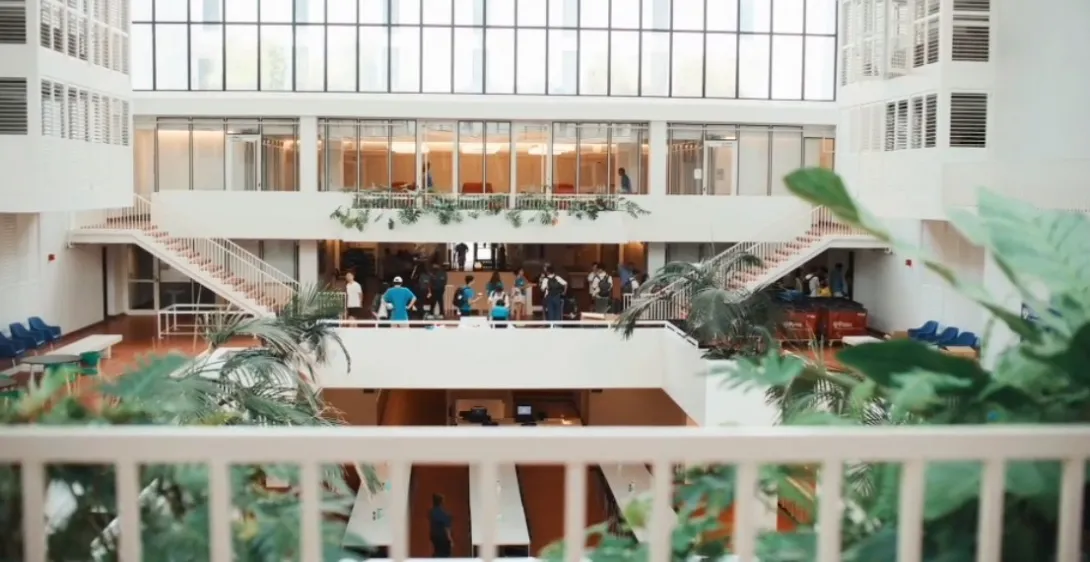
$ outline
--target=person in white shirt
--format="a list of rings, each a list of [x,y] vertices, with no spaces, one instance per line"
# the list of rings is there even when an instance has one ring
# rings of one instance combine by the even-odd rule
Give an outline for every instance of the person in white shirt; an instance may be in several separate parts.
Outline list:
[[[820,279],[816,271],[812,271],[807,277],[807,285],[810,297],[818,297],[820,292]]]
[[[605,313],[609,311],[610,303],[612,299],[613,285],[611,276],[601,268],[599,263],[595,262],[592,266],[592,270],[588,277],[588,281],[589,291],[594,303],[595,312],[600,313]]]
[[[355,281],[353,273],[347,273],[345,277],[346,281],[345,291],[347,298],[347,317],[354,319],[362,320],[365,318],[364,314],[364,310],[362,306],[363,292],[361,285]]]
[[[567,281],[557,275],[551,266],[546,266],[545,273],[542,278],[541,289],[543,293],[543,301],[545,317],[545,321],[560,321],[563,317],[563,300],[568,287]]]

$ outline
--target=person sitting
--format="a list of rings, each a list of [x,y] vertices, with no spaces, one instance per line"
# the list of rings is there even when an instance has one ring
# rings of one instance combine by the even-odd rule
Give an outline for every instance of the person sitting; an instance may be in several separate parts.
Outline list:
[[[495,324],[496,327],[505,327],[510,318],[510,311],[505,300],[503,299],[499,299],[495,303],[491,311],[491,319]]]

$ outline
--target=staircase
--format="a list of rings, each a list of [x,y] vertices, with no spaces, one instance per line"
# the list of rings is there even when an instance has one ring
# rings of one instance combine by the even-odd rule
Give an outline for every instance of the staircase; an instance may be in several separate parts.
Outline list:
[[[103,244],[136,244],[170,266],[211,290],[242,311],[261,317],[272,316],[299,291],[298,282],[237,244],[225,239],[180,237],[174,236],[152,223],[152,201],[134,193],[131,207],[75,213],[68,240],[70,244],[86,243]]]
[[[740,293],[753,292],[765,287],[804,265],[819,254],[831,248],[880,249],[889,247],[861,229],[842,223],[826,207],[816,207],[807,211],[805,216],[793,215],[774,222],[764,235],[756,235],[755,239],[780,237],[780,233],[804,220],[808,221],[810,227],[801,235],[785,242],[757,242],[739,243],[706,261],[711,268],[722,267],[714,273],[718,285]],[[686,318],[691,297],[691,286],[682,279],[667,286],[656,294],[638,297],[655,300],[640,317],[646,320],[660,320]],[[733,264],[741,255],[753,255],[760,260],[761,264],[749,266]]]

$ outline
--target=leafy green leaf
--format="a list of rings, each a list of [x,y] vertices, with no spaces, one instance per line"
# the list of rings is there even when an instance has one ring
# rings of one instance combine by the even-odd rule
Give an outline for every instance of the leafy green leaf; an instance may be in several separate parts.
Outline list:
[[[879,386],[893,386],[893,375],[909,372],[926,372],[947,374],[957,379],[973,383],[981,383],[987,379],[988,375],[975,360],[944,354],[925,344],[909,339],[894,339],[876,343],[863,344],[845,349],[837,355],[838,361],[859,371],[874,381]]]
[[[951,513],[979,497],[982,474],[982,468],[980,462],[940,462],[929,465],[925,471],[924,516],[925,521],[933,521]]]

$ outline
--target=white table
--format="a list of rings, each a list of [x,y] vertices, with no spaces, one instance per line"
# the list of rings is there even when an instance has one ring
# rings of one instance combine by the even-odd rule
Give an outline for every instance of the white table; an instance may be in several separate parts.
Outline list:
[[[627,505],[640,497],[651,494],[653,476],[644,464],[601,464],[600,468],[623,517]],[[649,538],[647,529],[631,528],[632,533],[639,542],[646,542]],[[658,506],[658,509],[669,510],[667,520],[671,521],[676,520],[676,514],[671,506]]]
[[[884,340],[872,336],[843,336],[842,341],[845,346],[856,346],[871,343],[878,343]]]
[[[501,464],[497,469],[497,476],[499,483],[499,513],[496,521],[484,521],[483,516],[483,491],[479,481],[481,469],[475,465],[470,465],[469,478],[471,526],[472,531],[471,541],[475,549],[483,543],[483,530],[488,526],[495,526],[495,541],[498,549],[525,548],[528,556],[530,540],[525,511],[522,501],[516,469],[513,464]],[[492,489],[488,493],[495,493],[495,483],[491,483]]]
[[[84,337],[76,341],[51,351],[50,354],[64,354],[79,355],[82,353],[95,351],[104,353],[105,357],[110,358],[112,347],[120,343],[123,339],[123,335],[111,334],[98,334]]]
[[[365,475],[360,474],[361,481],[360,488],[350,516],[342,542],[344,547],[388,547],[393,544],[391,518],[391,513],[395,500],[393,493],[387,486],[389,472],[387,465],[376,465],[375,469],[381,488],[373,494],[368,490]],[[406,485],[406,495],[396,500],[408,506],[408,489]]]

